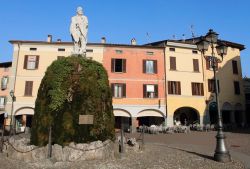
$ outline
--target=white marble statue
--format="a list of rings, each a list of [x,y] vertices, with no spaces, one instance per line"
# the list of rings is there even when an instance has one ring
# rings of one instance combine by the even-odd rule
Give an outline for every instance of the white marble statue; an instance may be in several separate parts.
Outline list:
[[[71,21],[70,30],[70,31],[74,45],[73,54],[80,54],[86,56],[86,49],[87,39],[88,25],[88,21],[87,17],[83,15],[83,11],[82,7],[78,7],[77,10],[77,15],[72,17]]]

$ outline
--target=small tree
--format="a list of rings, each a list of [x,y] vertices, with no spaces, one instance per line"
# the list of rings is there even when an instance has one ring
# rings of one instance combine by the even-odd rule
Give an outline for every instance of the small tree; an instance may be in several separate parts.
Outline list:
[[[60,59],[53,62],[48,68],[41,82],[38,93],[35,105],[35,113],[33,119],[31,131],[31,143],[39,146],[46,145],[48,142],[49,127],[52,126],[52,142],[57,144],[64,145],[70,142],[91,142],[89,141],[112,139],[114,138],[114,117],[112,107],[112,98],[106,71],[100,63],[81,57],[72,56]],[[94,119],[93,125],[79,125],[79,115],[93,115]]]

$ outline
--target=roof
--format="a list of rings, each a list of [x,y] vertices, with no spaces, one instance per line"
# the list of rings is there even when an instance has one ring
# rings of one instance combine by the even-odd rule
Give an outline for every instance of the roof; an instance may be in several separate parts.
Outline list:
[[[7,62],[4,62],[0,63],[0,67],[11,67],[12,63],[11,61]]]
[[[155,46],[166,46],[164,45],[168,42],[174,42],[188,44],[194,44],[201,40],[202,38],[202,36],[199,37],[198,37],[182,40],[172,40],[170,39],[158,41],[146,44],[144,45]],[[245,46],[241,44],[237,43],[224,40],[218,39],[218,42],[221,43],[226,43],[224,44],[231,47],[238,48],[240,50],[244,50],[245,48]]]
[[[103,43],[87,43],[87,45],[100,46],[117,47],[126,47],[143,48],[162,48],[164,47],[157,46],[141,45],[137,45],[123,44],[119,44]],[[49,45],[47,44],[60,45],[73,45],[73,42],[60,42],[54,41],[56,42],[39,41],[22,40],[10,40],[9,42],[12,44],[20,43],[25,44],[25,43],[28,44],[32,43],[33,44],[42,44]]]

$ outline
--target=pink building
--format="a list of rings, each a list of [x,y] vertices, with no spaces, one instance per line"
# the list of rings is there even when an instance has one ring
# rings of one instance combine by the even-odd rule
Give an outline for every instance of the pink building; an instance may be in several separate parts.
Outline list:
[[[103,64],[108,73],[110,85],[112,89],[114,114],[116,122],[116,128],[120,128],[122,120],[127,130],[135,130],[140,125],[157,125],[161,124],[165,121],[166,115],[165,84],[164,53],[164,48],[160,47],[154,47],[135,45],[118,45],[106,44],[104,49]]]
[[[0,127],[4,122],[4,113],[6,112],[6,108],[7,98],[9,94],[8,84],[9,78],[10,73],[11,69],[12,62],[2,62],[4,63],[0,63],[0,74],[1,82],[0,99]]]

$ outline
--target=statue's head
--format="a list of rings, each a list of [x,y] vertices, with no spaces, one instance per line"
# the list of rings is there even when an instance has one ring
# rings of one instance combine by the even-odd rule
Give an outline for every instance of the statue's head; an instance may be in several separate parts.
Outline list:
[[[77,14],[79,15],[83,15],[83,10],[81,6],[80,6],[78,7],[77,8]]]

